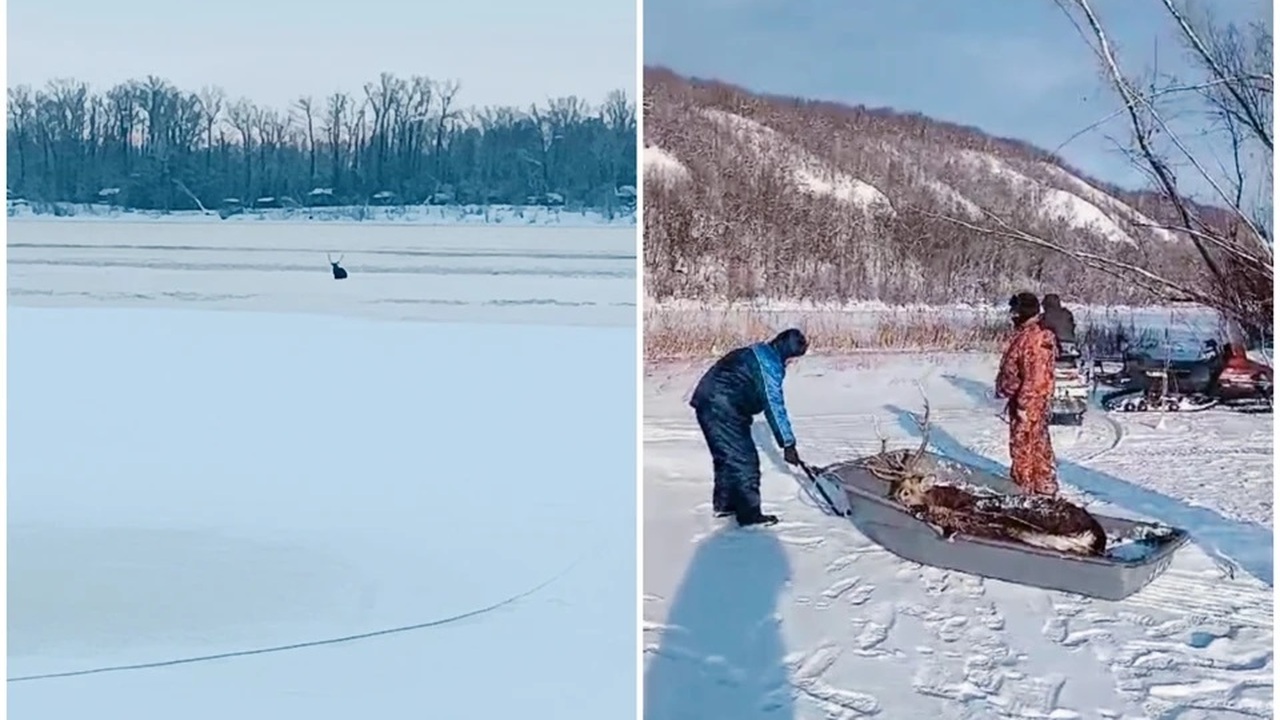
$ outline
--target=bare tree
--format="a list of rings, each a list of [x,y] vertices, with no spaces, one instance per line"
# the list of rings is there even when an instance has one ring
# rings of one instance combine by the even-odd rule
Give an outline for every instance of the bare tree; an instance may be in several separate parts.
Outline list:
[[[1194,248],[1201,273],[1192,278],[1175,276],[1111,254],[1084,253],[1067,248],[1060,242],[1015,227],[997,212],[986,209],[988,232],[1072,257],[1086,266],[1136,283],[1161,298],[1194,301],[1217,310],[1255,333],[1273,326],[1273,270],[1271,229],[1272,95],[1272,35],[1264,21],[1249,25],[1250,41],[1235,24],[1219,25],[1205,12],[1197,21],[1187,7],[1170,0],[1160,0],[1167,17],[1194,61],[1196,78],[1140,81],[1125,71],[1103,22],[1089,0],[1054,0],[1086,38],[1099,60],[1106,80],[1119,100],[1132,136],[1131,159],[1152,180],[1162,204],[1160,229],[1173,233]],[[1221,143],[1231,157],[1229,169],[1211,151],[1196,150],[1171,119],[1170,102],[1198,103],[1197,112],[1214,122]],[[1196,180],[1210,189],[1215,208],[1194,204],[1174,169],[1178,166],[1189,168]],[[947,219],[970,229],[979,227],[973,221],[946,215]],[[1262,156],[1252,164],[1245,159],[1251,150]],[[1250,205],[1250,197],[1268,199]]]
[[[221,88],[214,86],[207,86],[200,91],[200,106],[204,122],[206,148],[206,171],[212,170],[214,139],[214,132],[221,118],[225,93]]]
[[[450,81],[436,88],[436,96],[438,103],[438,110],[434,141],[434,151],[437,161],[435,172],[438,180],[442,180],[445,176],[444,159],[445,139],[452,124],[458,117],[458,113],[453,108],[453,104],[460,87],[459,83]]]
[[[228,108],[228,119],[232,126],[240,134],[241,146],[245,159],[243,175],[243,185],[240,192],[247,197],[252,194],[252,169],[251,154],[253,147],[255,123],[257,112],[252,103],[246,99],[242,98]]]
[[[347,94],[338,92],[330,96],[328,100],[326,120],[326,132],[329,145],[331,164],[331,175],[330,182],[333,189],[341,188],[341,174],[344,139],[344,134],[347,124],[347,114],[351,104],[350,98]]]
[[[621,162],[612,154],[634,152],[614,145],[589,104],[561,134],[562,169],[553,186],[529,177],[526,158],[543,152],[530,116],[513,108],[459,109],[459,84],[414,76],[405,81],[385,73],[359,97],[339,92],[318,101],[303,96],[283,108],[257,107],[245,99],[229,103],[218,87],[188,93],[157,77],[123,83],[97,95],[75,80],[57,80],[37,90],[24,86],[9,89],[7,150],[11,159],[7,173],[9,197],[35,200],[33,207],[60,202],[110,202],[116,206],[165,210],[215,207],[234,197],[249,203],[266,196],[309,203],[362,204],[384,189],[399,193],[401,202],[523,203],[532,195],[554,190],[576,207],[591,207],[618,182],[635,183],[608,170]],[[329,187],[316,187],[326,175]]]
[[[314,118],[314,102],[310,96],[305,96],[298,99],[295,103],[296,109],[302,114],[306,132],[306,137],[309,161],[309,183],[314,184],[316,175],[317,156],[316,152]]]

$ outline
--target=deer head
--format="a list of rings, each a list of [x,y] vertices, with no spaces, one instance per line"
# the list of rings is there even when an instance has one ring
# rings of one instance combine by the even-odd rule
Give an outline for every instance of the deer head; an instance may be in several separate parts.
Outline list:
[[[911,508],[923,507],[928,504],[926,494],[929,489],[929,480],[923,475],[908,475],[898,481],[891,483],[890,497],[904,507]]]
[[[923,404],[923,415],[914,417],[921,436],[920,445],[913,450],[903,449],[891,451],[887,449],[888,441],[881,433],[877,422],[876,433],[881,443],[880,452],[863,461],[862,466],[874,476],[889,483],[889,495],[906,506],[911,504],[898,497],[901,493],[906,498],[921,498],[933,481],[932,474],[920,467],[929,443],[931,406],[922,388],[920,388]],[[919,505],[922,500],[913,504]]]

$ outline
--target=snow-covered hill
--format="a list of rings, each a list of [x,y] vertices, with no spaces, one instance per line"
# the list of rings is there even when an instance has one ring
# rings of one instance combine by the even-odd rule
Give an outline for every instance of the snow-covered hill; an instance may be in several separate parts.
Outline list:
[[[1004,158],[998,152],[960,149],[942,158],[937,170],[954,170],[957,166],[982,176],[1020,201],[1040,220],[1064,225],[1074,231],[1092,234],[1104,240],[1137,245],[1149,241],[1177,242],[1177,237],[1128,202],[1113,195],[1072,172],[1047,161],[1020,162]],[[905,188],[893,188],[892,181],[870,182],[806,150],[800,142],[754,119],[715,109],[702,111],[706,118],[729,131],[729,141],[746,153],[747,157],[774,163],[789,174],[796,190],[845,203],[853,212],[896,214],[889,192],[909,198],[918,193],[927,193],[938,204],[963,217],[979,220],[991,205],[984,185],[948,181],[946,172],[931,173],[925,163]],[[692,179],[690,171],[674,152],[655,144],[645,147],[644,164],[646,178],[660,178],[664,183]]]
[[[681,255],[682,273],[708,259],[689,256],[721,245],[729,237],[738,245],[730,258],[747,258],[793,236],[804,246],[793,249],[788,262],[795,266],[798,252],[826,269],[815,270],[807,284],[855,284],[869,300],[868,286],[906,281],[936,287],[943,281],[962,293],[983,292],[983,280],[1077,288],[1081,273],[1024,245],[1021,260],[978,259],[975,254],[992,254],[992,236],[941,218],[992,227],[996,216],[1010,226],[1071,247],[1165,267],[1190,266],[1184,261],[1191,245],[1164,227],[1172,224],[1168,209],[1154,195],[1123,191],[1082,174],[1049,153],[1019,141],[991,137],[977,130],[911,114],[758,96],[726,85],[685,79],[663,70],[649,69],[646,74],[647,108],[643,167],[655,254]],[[699,283],[747,283],[736,292],[753,295],[766,276],[793,269],[782,266],[759,271],[760,277],[732,280],[726,267],[718,278],[704,266]],[[1112,287],[1115,296],[1090,300],[1131,301],[1132,288]],[[855,265],[860,276],[838,280]],[[1008,253],[1008,244],[996,243],[997,252]],[[949,268],[935,264],[946,254]]]

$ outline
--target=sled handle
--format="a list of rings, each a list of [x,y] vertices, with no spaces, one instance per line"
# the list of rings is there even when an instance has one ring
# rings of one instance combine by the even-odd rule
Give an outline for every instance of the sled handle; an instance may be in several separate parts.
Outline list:
[[[845,514],[840,512],[833,498],[831,498],[818,480],[819,475],[822,474],[820,470],[813,467],[806,463],[802,462],[798,464],[812,483],[814,488],[822,498],[833,514],[840,516]]]

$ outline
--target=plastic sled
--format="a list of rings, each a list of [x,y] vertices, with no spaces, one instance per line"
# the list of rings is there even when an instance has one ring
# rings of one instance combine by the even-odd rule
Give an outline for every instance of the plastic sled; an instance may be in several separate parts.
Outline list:
[[[1088,557],[1062,553],[1015,542],[957,535],[947,540],[888,497],[888,484],[861,467],[862,458],[822,468],[821,474],[838,480],[847,496],[851,520],[859,531],[897,556],[916,563],[1014,583],[1113,601],[1121,600],[1137,592],[1167,570],[1176,551],[1191,539],[1187,531],[1162,525],[1092,513],[1108,534],[1108,551],[1104,557]],[[928,452],[921,459],[920,470],[933,472],[941,482],[954,481],[1009,494],[1022,494],[1007,478]]]

